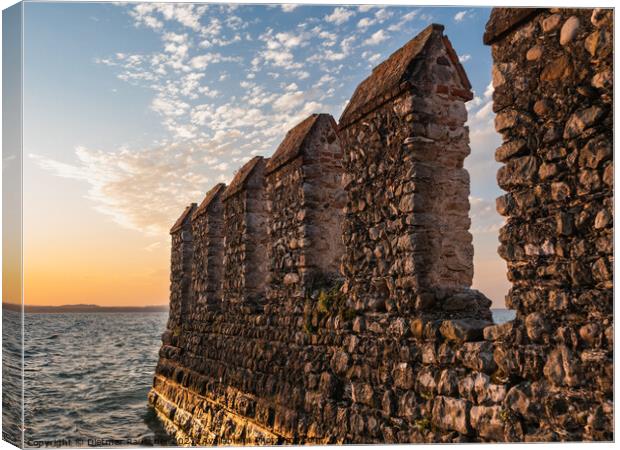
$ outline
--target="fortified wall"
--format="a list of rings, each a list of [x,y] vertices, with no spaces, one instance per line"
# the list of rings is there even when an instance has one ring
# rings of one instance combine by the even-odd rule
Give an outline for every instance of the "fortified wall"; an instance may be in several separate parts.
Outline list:
[[[492,46],[495,126],[505,139],[495,156],[502,163],[497,182],[507,193],[497,200],[498,211],[507,218],[499,236],[511,286],[506,303],[517,312],[515,320],[496,326],[492,321],[489,299],[471,288],[473,247],[469,227],[469,176],[462,163],[469,153],[466,102],[473,97],[469,81],[441,25],[431,25],[375,69],[357,89],[337,125],[331,115],[314,114],[291,130],[270,159],[254,158],[239,170],[230,186],[213,187],[199,207],[189,206],[172,229],[171,308],[149,401],[166,427],[183,445],[600,440],[613,440],[613,249],[612,52],[613,18],[611,10],[493,9],[484,40]]]

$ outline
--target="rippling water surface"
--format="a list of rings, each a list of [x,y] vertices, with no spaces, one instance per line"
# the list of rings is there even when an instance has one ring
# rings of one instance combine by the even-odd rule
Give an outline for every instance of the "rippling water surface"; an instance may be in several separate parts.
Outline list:
[[[21,363],[22,347],[21,336],[22,328],[19,313],[7,309],[3,309],[2,320],[2,345],[3,349],[2,356],[2,425],[3,439],[17,446],[21,446],[21,432],[20,425],[22,422],[21,394],[22,390],[21,381]]]
[[[42,441],[66,440],[69,445],[106,445],[157,444],[168,443],[169,439],[146,402],[158,357],[161,334],[165,327],[168,313],[101,313],[25,314],[24,372],[25,376],[25,440],[27,445]]]
[[[493,319],[496,324],[501,324],[514,319],[516,315],[516,311],[512,310],[502,309],[493,309],[492,311]]]
[[[149,313],[98,313],[26,314],[25,319],[25,429],[24,438],[27,446],[40,446],[45,442],[52,445],[88,446],[172,444],[147,404],[147,397],[157,360],[161,333],[164,329],[168,313]],[[5,310],[3,324],[4,353],[3,380],[6,389],[3,398],[5,429],[14,441],[19,438],[20,406],[19,390],[20,326],[18,313]],[[495,322],[501,323],[514,318],[514,311],[493,310]]]

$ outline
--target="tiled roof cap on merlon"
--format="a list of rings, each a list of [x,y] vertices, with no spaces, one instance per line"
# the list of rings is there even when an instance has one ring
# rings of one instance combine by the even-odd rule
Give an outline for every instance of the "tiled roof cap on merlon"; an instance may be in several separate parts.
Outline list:
[[[395,52],[385,61],[373,69],[372,74],[357,87],[351,99],[340,118],[339,125],[341,130],[401,93],[410,86],[410,77],[415,68],[418,61],[423,60],[426,46],[432,36],[442,39],[452,63],[455,66],[464,88],[471,91],[471,85],[447,37],[443,35],[444,26],[439,24],[431,24],[406,44]]]
[[[337,126],[333,117],[329,114],[322,113],[320,114],[313,114],[288,131],[284,139],[279,146],[266,165],[266,174],[271,173],[303,153],[306,145],[308,144],[307,139],[316,124],[321,121],[325,120],[329,120],[335,131]]]
[[[521,24],[530,19],[544,10],[544,8],[494,8],[486,25],[483,40],[484,44],[489,45],[501,39],[516,27]]]
[[[188,206],[187,206],[181,215],[174,224],[170,231],[170,235],[180,230],[190,218],[191,215],[197,206],[197,203],[192,203]]]
[[[225,190],[226,186],[224,183],[217,183],[212,189],[208,191],[200,205],[197,208],[192,215],[192,220],[204,214],[208,209],[211,204],[217,197],[221,193]]]
[[[239,170],[234,177],[230,184],[222,194],[222,200],[225,200],[237,193],[241,191],[244,187],[247,181],[254,170],[259,164],[266,159],[261,156],[255,156],[250,160],[243,166]]]

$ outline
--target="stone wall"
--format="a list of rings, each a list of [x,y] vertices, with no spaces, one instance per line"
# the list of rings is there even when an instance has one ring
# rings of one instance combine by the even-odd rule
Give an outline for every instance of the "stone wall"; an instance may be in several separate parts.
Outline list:
[[[344,192],[341,186],[342,172],[342,155],[337,134],[337,126],[333,118],[326,114],[313,114],[290,131],[267,164],[267,190],[270,212],[269,230],[271,246],[270,263],[270,284],[272,296],[281,296],[284,300],[288,296],[303,297],[306,289],[317,278],[338,278],[340,261],[343,250],[341,226]]]
[[[222,195],[224,212],[223,290],[219,308],[198,308],[188,321],[178,305],[197,305],[213,268],[200,262],[207,230],[198,211],[189,228],[186,211],[173,229],[171,311],[149,400],[167,429],[184,445],[613,440],[612,195],[611,11],[494,9],[484,39],[493,46],[496,123],[505,141],[495,154],[503,164],[497,180],[507,193],[498,200],[498,210],[508,218],[500,233],[500,254],[507,260],[512,287],[506,301],[517,313],[515,320],[499,325],[492,323],[489,299],[470,287],[473,270],[468,211],[469,179],[462,162],[469,152],[465,102],[472,98],[468,80],[441,26],[433,24],[378,66],[355,92],[336,128],[330,116],[315,114],[290,131],[271,159],[255,158],[243,167]],[[335,259],[342,255],[341,278],[334,275]],[[341,221],[343,244],[337,245],[336,230]],[[263,251],[250,256],[257,243]],[[264,282],[250,284],[253,274]],[[343,172],[342,186],[335,182]]]
[[[257,156],[250,160],[238,171],[230,185],[223,194],[225,248],[223,264],[224,268],[223,289],[224,296],[228,302],[259,302],[266,294],[266,285],[268,273],[267,222],[267,202],[265,190],[264,175],[265,162],[264,158]]]
[[[611,439],[613,369],[613,10],[574,9],[500,10],[493,11],[484,41],[492,47],[495,124],[504,141],[494,156],[503,164],[497,175],[498,183],[507,193],[497,200],[497,209],[507,220],[500,232],[500,254],[507,262],[512,287],[506,298],[507,306],[517,310],[517,316],[503,346],[498,346],[496,358],[502,375],[517,382],[509,409],[521,422],[525,439]]]
[[[170,286],[170,308],[169,319],[167,329],[171,331],[178,336],[182,325],[187,318],[193,298],[193,291],[191,288],[191,269],[193,257],[193,239],[191,223],[191,216],[197,205],[193,203],[186,208],[170,230],[172,241]]]
[[[203,316],[203,309],[208,307],[219,308],[222,298],[224,244],[222,195],[226,188],[225,184],[220,183],[213,187],[208,193],[192,215],[191,223],[194,240],[192,271],[192,288],[195,297],[194,308],[196,320]]]
[[[473,247],[469,227],[469,175],[463,167],[464,158],[469,154],[465,102],[472,98],[471,87],[454,51],[442,32],[443,26],[433,25],[391,56],[388,60],[373,70],[373,74],[358,87],[340,120],[341,139],[345,149],[344,160],[348,198],[344,235],[347,250],[342,269],[347,279],[346,290],[357,309],[397,311],[404,314],[434,308],[436,301],[432,298],[436,288],[465,288],[471,285],[473,274]]]

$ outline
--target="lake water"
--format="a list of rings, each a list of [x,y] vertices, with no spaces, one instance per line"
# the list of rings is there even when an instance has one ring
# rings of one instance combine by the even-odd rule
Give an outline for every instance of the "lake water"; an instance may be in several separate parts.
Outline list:
[[[167,320],[167,313],[101,313],[29,314],[25,315],[24,379],[25,443],[27,447],[40,446],[58,446],[161,445],[172,444],[151,409],[147,407],[147,394],[150,388],[157,359],[161,336]],[[3,384],[3,422],[7,440],[19,441],[20,403],[20,347],[19,342],[20,326],[18,313],[4,309],[3,314]],[[514,318],[514,311],[493,310],[495,321],[501,323]]]
[[[25,314],[24,378],[24,401],[25,423],[24,438],[26,446],[37,446],[45,443],[76,446],[98,445],[96,446],[171,443],[146,401],[157,361],[161,334],[165,328],[167,313],[149,313],[139,314],[107,313]],[[19,351],[10,356],[19,358]],[[3,338],[11,340],[4,331]],[[3,310],[4,314],[17,314]],[[16,316],[17,329],[20,325]]]

